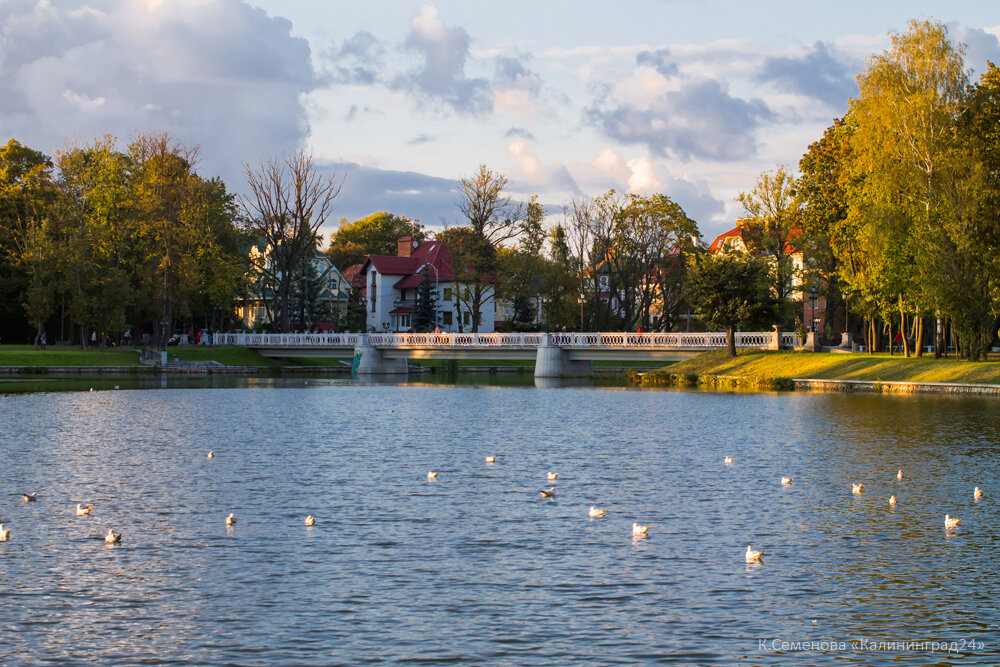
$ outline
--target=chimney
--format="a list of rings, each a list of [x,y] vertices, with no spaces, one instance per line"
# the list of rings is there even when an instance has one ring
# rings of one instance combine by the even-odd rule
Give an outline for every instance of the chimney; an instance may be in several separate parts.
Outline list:
[[[413,246],[413,241],[412,237],[407,236],[398,239],[397,246],[397,253],[399,257],[410,257]]]

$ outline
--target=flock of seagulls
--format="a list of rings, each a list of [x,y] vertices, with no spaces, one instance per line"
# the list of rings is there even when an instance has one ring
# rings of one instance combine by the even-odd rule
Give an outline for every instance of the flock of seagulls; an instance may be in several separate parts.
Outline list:
[[[761,562],[764,552],[760,550],[753,550],[749,544],[745,553],[746,563]],[[110,527],[103,540],[109,544],[121,544],[123,535]],[[650,526],[634,522],[632,526],[632,536],[637,537],[646,537]],[[946,513],[944,521],[946,531],[955,529],[962,520]],[[83,505],[77,502],[75,510],[76,516],[89,516],[95,504]],[[593,518],[606,516],[606,510],[591,506],[588,511],[588,516]],[[556,494],[556,487],[539,490],[542,498],[554,498]],[[864,492],[864,482],[852,483],[852,494],[859,495]],[[0,525],[0,541],[10,540],[11,530]],[[21,494],[25,503],[38,501],[37,492]],[[229,513],[225,520],[226,527],[231,527],[238,523],[234,513]],[[976,485],[973,494],[974,501],[981,500],[985,492]],[[305,526],[313,526],[316,522],[315,516],[307,515],[305,519]],[[780,481],[782,486],[791,486],[792,476],[783,476]],[[547,481],[556,481],[559,473],[549,471],[546,475]],[[895,507],[898,501],[895,495],[891,495],[888,500],[889,507]],[[438,477],[438,471],[428,471],[427,478],[432,481]],[[495,464],[496,458],[493,454],[485,458],[487,464]],[[732,465],[734,461],[733,457],[725,456],[723,464]],[[897,481],[905,478],[901,469],[896,474]],[[207,459],[215,458],[214,451],[207,452]]]
[[[107,533],[103,538],[105,543],[110,544],[120,544],[122,541],[123,533],[117,531],[113,528],[109,528]],[[75,509],[76,516],[90,516],[95,504],[89,504],[85,505],[77,503]],[[37,492],[21,493],[24,503],[37,502],[38,499]],[[11,529],[6,529],[0,523],[0,542],[9,541],[11,534]],[[225,520],[226,527],[236,526],[237,520],[234,513],[229,513]],[[316,522],[315,516],[307,515],[305,521],[305,526],[314,526]],[[214,451],[209,451],[206,458],[211,459],[215,457]],[[436,477],[437,473],[433,472],[428,474],[429,478]]]
[[[760,562],[764,551],[754,551],[749,544],[745,556],[746,562]],[[956,528],[961,521],[961,518],[954,518],[946,513],[944,522],[946,531]],[[852,493],[858,495],[864,493],[864,483],[861,482],[857,483],[852,483]],[[973,500],[980,500],[983,496],[983,491],[976,485],[973,494]],[[890,495],[888,501],[889,507],[895,507],[898,501],[895,495]],[[792,478],[786,476],[781,478],[781,484],[784,486],[790,486]],[[732,456],[726,456],[723,461],[726,465],[730,465],[734,462]],[[900,468],[896,475],[897,480],[903,480],[904,477],[903,472]]]

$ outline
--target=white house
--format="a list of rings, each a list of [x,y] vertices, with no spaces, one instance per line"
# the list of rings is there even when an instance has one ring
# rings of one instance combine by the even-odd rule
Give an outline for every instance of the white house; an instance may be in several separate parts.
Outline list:
[[[366,289],[366,326],[369,331],[386,331],[403,332],[411,330],[412,314],[416,311],[418,289],[427,274],[435,284],[436,301],[436,325],[442,332],[471,332],[473,325],[472,313],[467,302],[462,301],[450,255],[441,241],[426,241],[418,244],[410,236],[398,239],[396,256],[369,255],[362,268]],[[495,306],[492,288],[487,288],[481,308],[479,333],[493,332],[495,324]]]

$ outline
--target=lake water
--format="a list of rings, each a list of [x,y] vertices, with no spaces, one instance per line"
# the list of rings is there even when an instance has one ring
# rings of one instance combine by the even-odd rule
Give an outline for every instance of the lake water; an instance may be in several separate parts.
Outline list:
[[[378,661],[552,665],[672,662],[687,664],[1000,664],[998,525],[1000,410],[996,399],[700,392],[671,390],[355,384],[348,380],[238,378],[141,390],[115,379],[90,382],[98,391],[0,393],[0,517],[12,540],[0,544],[0,663],[355,664]],[[108,546],[101,539],[110,526],[124,533],[122,545]],[[766,551],[762,564],[744,563],[746,545]],[[632,521],[651,525],[647,538],[632,538]],[[962,518],[959,530],[945,532],[944,514]],[[76,517],[75,503],[95,504],[91,517]],[[588,518],[591,504],[608,510],[604,518]],[[24,491],[38,491],[38,502],[21,502]],[[542,499],[539,489],[557,488],[555,499]],[[861,496],[850,491],[857,480],[866,484]]]

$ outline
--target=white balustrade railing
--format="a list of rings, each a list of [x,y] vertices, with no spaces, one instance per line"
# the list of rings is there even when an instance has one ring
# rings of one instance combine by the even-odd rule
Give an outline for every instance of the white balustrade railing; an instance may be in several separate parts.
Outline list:
[[[219,333],[212,337],[212,344],[257,347],[356,347],[365,335],[368,344],[377,347],[411,348],[497,347],[508,348],[535,348],[543,345],[546,333],[529,333],[322,333],[306,334]],[[570,348],[635,348],[722,349],[727,346],[726,332],[658,332],[644,333],[622,332],[557,332],[549,334],[552,345]],[[735,347],[743,349],[767,349],[773,340],[774,332],[736,332]],[[781,347],[791,347],[799,342],[795,333],[781,332]]]

